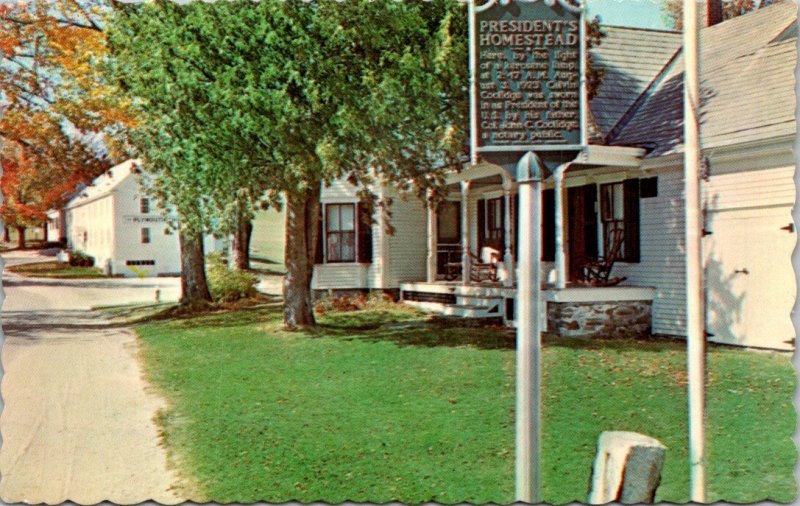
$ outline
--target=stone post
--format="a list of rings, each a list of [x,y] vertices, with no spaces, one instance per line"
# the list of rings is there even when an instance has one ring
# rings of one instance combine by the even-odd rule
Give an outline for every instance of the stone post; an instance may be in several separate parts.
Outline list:
[[[658,486],[666,448],[660,441],[645,435],[633,432],[617,431],[606,431],[601,433],[598,442],[598,447],[593,469],[592,482],[588,500],[588,504],[605,504],[611,502],[618,502],[624,504],[652,503]]]

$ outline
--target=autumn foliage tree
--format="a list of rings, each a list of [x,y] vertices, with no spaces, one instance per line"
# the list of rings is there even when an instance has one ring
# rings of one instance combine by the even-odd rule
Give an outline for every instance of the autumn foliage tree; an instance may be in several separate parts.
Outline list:
[[[0,162],[5,172],[1,182],[4,201],[0,213],[7,224],[12,224],[22,231],[24,227],[41,224],[47,209],[60,206],[76,186],[89,181],[111,165],[117,150],[110,134],[130,121],[126,102],[113,94],[100,75],[100,65],[105,55],[105,38],[101,26],[108,7],[96,0],[37,0],[0,4],[0,110]]]

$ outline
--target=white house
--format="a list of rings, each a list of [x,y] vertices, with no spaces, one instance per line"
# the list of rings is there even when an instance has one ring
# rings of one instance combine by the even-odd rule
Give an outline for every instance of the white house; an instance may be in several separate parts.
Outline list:
[[[605,73],[600,89],[590,105],[594,125],[590,144],[563,174],[552,174],[545,181],[542,202],[543,269],[546,277],[566,279],[566,287],[549,284],[545,293],[549,331],[561,334],[685,335],[685,274],[683,246],[682,60],[680,32],[605,26],[606,36],[592,54]],[[728,21],[711,19],[701,33],[701,136],[707,171],[703,184],[705,224],[704,242],[708,340],[715,342],[773,349],[793,349],[795,333],[790,318],[795,292],[795,277],[790,257],[797,238],[790,211],[795,198],[793,145],[796,137],[794,75],[797,35],[796,3],[785,0]],[[370,227],[358,218],[360,208],[355,188],[342,181],[322,189],[323,216],[322,245],[311,286],[318,291],[388,290],[410,304],[449,315],[500,318],[513,325],[515,288],[516,185],[514,175],[498,166],[480,163],[450,175],[448,201],[434,210],[412,197],[394,200],[392,224],[396,234],[388,236],[380,220]],[[611,275],[625,280],[613,287],[585,287],[576,282],[587,259],[607,253],[614,237],[619,238],[619,258]],[[490,259],[497,267],[497,281],[478,281],[461,274]],[[564,202],[562,227],[556,227],[556,196]],[[390,185],[377,189],[378,193],[399,197]],[[563,247],[557,251],[555,237],[562,236]],[[495,250],[493,259],[477,257]]]
[[[176,231],[153,200],[142,191],[142,177],[136,160],[129,160],[112,168],[94,180],[65,206],[68,247],[85,253],[95,258],[95,264],[109,274],[129,277],[165,275],[180,275],[181,269],[179,239]],[[205,242],[206,252],[221,250],[221,242],[209,236]]]

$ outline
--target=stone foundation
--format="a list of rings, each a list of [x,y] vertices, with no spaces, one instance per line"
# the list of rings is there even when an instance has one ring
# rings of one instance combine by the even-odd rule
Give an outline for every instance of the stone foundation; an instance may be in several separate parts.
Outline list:
[[[652,300],[635,300],[631,301],[582,302],[559,302],[547,301],[548,332],[561,336],[577,336],[623,338],[645,338],[651,335]]]

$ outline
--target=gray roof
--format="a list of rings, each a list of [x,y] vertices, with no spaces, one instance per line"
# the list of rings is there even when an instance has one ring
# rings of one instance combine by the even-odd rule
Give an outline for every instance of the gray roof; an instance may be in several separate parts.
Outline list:
[[[628,110],[678,51],[681,43],[681,33],[673,31],[607,26],[603,26],[602,30],[606,35],[601,41],[600,45],[591,50],[594,64],[605,71],[598,93],[591,101],[590,107],[596,125],[602,135],[607,136]]]
[[[797,63],[796,40],[797,5],[792,1],[781,1],[767,7],[701,30],[701,133],[703,148],[709,148],[795,134],[795,86],[794,71]],[[610,143],[615,145],[646,146],[653,148],[648,157],[682,152],[683,120],[683,59],[679,56],[663,73]]]

